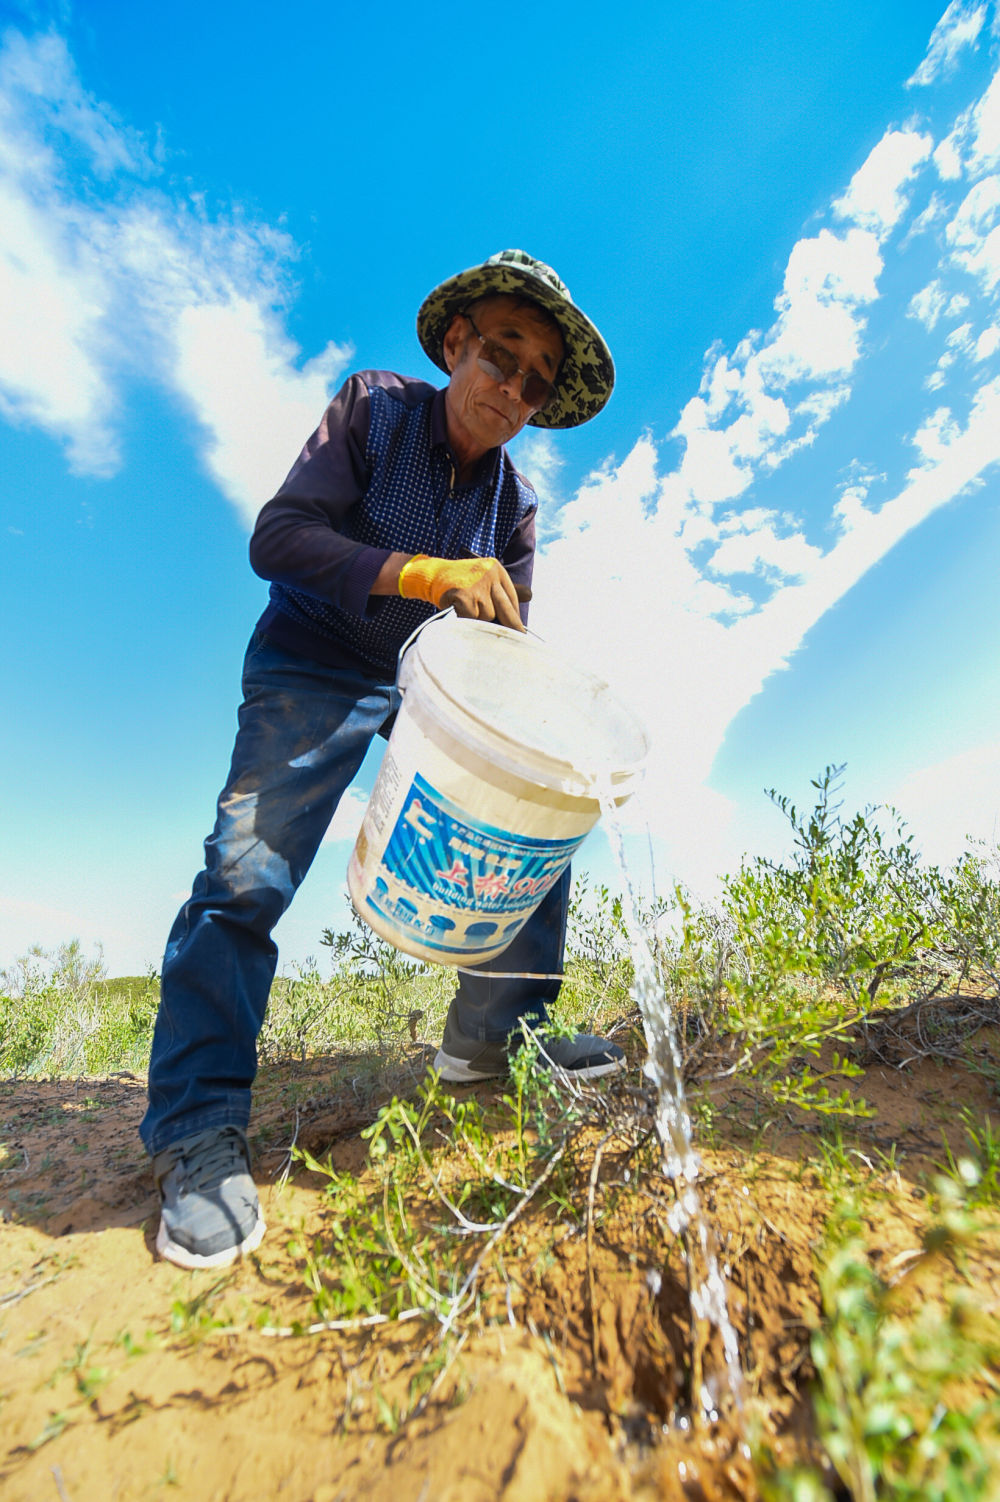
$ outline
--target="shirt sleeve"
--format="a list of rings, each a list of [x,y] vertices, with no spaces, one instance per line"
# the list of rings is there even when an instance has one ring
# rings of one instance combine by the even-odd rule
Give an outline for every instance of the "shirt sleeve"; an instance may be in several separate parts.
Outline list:
[[[370,399],[363,375],[351,375],[332,402],[276,495],[261,509],[250,543],[250,564],[260,578],[308,593],[356,615],[366,615],[371,587],[391,550],[367,546],[347,538],[338,530],[349,510],[364,496],[369,479],[366,450],[370,419]]]

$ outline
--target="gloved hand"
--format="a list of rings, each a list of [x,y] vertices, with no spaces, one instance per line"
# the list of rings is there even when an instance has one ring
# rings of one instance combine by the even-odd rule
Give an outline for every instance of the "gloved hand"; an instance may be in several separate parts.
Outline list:
[[[517,607],[518,593],[503,565],[496,558],[471,558],[452,560],[417,554],[403,566],[398,577],[398,592],[402,597],[422,599],[440,609],[451,606],[460,617],[496,621],[513,629],[524,630]]]

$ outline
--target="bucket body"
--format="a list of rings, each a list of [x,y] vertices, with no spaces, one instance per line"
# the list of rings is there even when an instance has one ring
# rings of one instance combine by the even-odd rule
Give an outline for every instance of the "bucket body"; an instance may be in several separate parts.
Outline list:
[[[504,950],[559,877],[600,814],[598,779],[619,804],[631,795],[648,746],[643,729],[600,679],[568,665],[537,639],[496,625],[447,615],[431,621],[403,653],[399,675],[402,702],[348,867],[348,886],[355,909],[374,931],[400,950],[429,962],[468,966],[490,960]]]

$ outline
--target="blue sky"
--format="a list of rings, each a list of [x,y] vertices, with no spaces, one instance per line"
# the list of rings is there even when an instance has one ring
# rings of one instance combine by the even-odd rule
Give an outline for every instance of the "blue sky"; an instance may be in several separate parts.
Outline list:
[[[4,726],[0,747],[0,966],[36,943],[103,943],[112,974],[158,965],[166,930],[196,871],[231,748],[242,650],[267,593],[246,564],[247,533],[346,372],[374,365],[434,378],[413,332],[417,305],[436,282],[508,245],[553,263],[614,350],[619,382],[606,412],[578,431],[523,434],[515,453],[542,497],[533,628],[606,674],[649,723],[655,746],[629,840],[641,883],[679,877],[702,892],[746,850],[779,854],[787,831],[761,790],[773,785],[802,802],[826,762],[847,762],[847,801],[895,803],[930,859],[952,861],[970,836],[996,840],[1000,802],[999,590],[1000,522],[1000,28],[994,3],[791,3],[552,5],[531,14],[444,3],[428,8],[174,2],[166,11],[97,1],[0,6],[0,507]],[[375,764],[369,761],[278,936],[285,965],[317,953],[321,929],[345,923],[345,865]],[[593,836],[579,865],[607,878],[606,846]]]

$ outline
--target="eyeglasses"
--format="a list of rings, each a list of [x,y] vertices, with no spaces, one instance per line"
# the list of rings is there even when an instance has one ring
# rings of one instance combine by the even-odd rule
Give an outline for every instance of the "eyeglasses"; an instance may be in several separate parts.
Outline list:
[[[497,383],[508,381],[517,376],[522,376],[521,401],[535,412],[542,410],[552,397],[555,386],[536,371],[525,372],[519,365],[516,356],[508,349],[480,332],[470,314],[466,312],[462,315],[466,318],[484,348],[476,363],[482,371]]]

